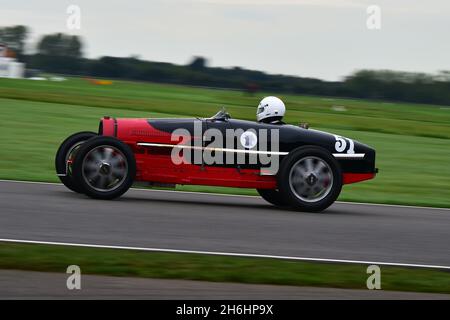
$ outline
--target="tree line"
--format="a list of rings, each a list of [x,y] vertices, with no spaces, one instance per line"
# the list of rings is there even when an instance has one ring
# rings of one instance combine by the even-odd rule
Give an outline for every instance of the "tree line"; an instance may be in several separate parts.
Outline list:
[[[415,73],[384,70],[359,70],[340,81],[326,81],[312,78],[271,74],[239,67],[229,68],[209,67],[207,59],[200,57],[194,57],[190,63],[183,65],[142,60],[137,57],[120,57],[106,56],[95,59],[88,59],[83,56],[83,47],[81,39],[77,36],[72,36],[59,33],[43,36],[36,45],[37,53],[27,54],[24,49],[29,28],[23,26],[0,28],[0,43],[5,43],[17,53],[18,59],[26,63],[28,69],[37,69],[44,72],[94,77],[101,77],[200,86],[228,88],[242,90],[252,93],[259,90],[274,92],[327,96],[378,99],[422,103],[450,105],[450,71],[442,71],[436,74]]]

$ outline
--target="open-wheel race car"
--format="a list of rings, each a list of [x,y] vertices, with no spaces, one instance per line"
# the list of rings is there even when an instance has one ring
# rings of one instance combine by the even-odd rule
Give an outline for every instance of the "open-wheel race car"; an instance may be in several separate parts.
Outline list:
[[[69,189],[97,199],[111,199],[119,197],[129,189],[134,182],[145,182],[152,186],[201,185],[248,188],[254,188],[268,202],[279,207],[293,208],[302,211],[320,212],[332,204],[340,194],[342,185],[372,179],[376,174],[374,149],[351,139],[301,126],[282,124],[271,124],[231,119],[228,113],[223,110],[210,118],[126,119],[106,116],[101,119],[98,132],[79,132],[68,137],[58,149],[55,160],[57,175]]]

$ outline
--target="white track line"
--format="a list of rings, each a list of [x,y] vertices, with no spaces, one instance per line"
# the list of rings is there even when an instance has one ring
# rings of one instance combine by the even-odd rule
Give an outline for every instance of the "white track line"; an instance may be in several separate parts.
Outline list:
[[[258,196],[246,195],[237,195],[231,194],[215,193],[188,191],[167,190],[151,189],[138,188],[134,187],[132,190],[169,193],[175,193],[194,194],[216,196],[234,197],[253,198],[260,198]],[[450,210],[450,208],[438,207],[411,206],[407,205],[382,204],[374,203],[353,202],[343,201],[336,201],[335,203],[343,204],[356,205],[378,206],[389,207],[407,208],[418,209],[444,210]],[[12,180],[0,179],[0,182],[8,182],[30,184],[38,184],[49,185],[64,186],[60,183],[44,182],[32,181]]]
[[[112,249],[126,250],[171,253],[182,253],[208,255],[257,258],[277,259],[282,260],[305,261],[315,262],[338,263],[354,264],[377,265],[403,267],[422,268],[435,269],[450,270],[450,266],[434,265],[388,262],[373,261],[355,260],[319,258],[304,257],[286,256],[260,254],[225,252],[205,251],[178,249],[153,248],[126,246],[91,244],[70,243],[62,242],[43,241],[31,240],[7,239],[0,239],[0,242],[15,243],[48,245],[65,246],[93,248]]]

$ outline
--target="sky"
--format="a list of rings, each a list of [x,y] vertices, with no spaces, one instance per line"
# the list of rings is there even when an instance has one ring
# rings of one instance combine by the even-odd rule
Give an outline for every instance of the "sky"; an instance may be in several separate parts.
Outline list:
[[[144,0],[121,1],[117,0],[42,0],[36,1],[14,0],[0,0],[0,27],[21,24],[29,26],[32,30],[28,47],[32,51],[41,35],[58,32],[82,36],[84,43],[84,52],[87,57],[96,58],[104,55],[125,57],[137,54],[141,59],[186,64],[196,55],[208,58],[210,66],[232,67],[237,66],[274,73],[319,78],[332,81],[339,80],[358,69],[386,69],[432,73],[442,70],[450,70],[450,0],[359,0]],[[81,10],[79,30],[67,29],[67,8],[71,5],[77,5]],[[380,7],[380,29],[368,29],[366,21],[374,16],[366,11],[371,4]]]

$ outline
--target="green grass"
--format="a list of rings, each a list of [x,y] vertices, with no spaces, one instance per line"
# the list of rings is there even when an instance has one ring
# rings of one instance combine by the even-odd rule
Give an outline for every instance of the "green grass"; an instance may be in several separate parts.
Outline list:
[[[0,171],[0,179],[57,181],[54,171],[53,159],[60,142],[67,136],[75,131],[97,130],[99,118],[104,115],[123,117],[154,117],[209,116],[225,105],[234,118],[255,119],[255,107],[260,97],[251,97],[238,91],[197,88],[169,85],[116,81],[110,86],[93,85],[82,79],[73,79],[63,82],[0,79]],[[347,136],[373,146],[377,151],[377,166],[381,170],[375,180],[344,187],[340,200],[429,206],[450,207],[450,108],[438,106],[301,96],[283,95],[288,109],[286,119],[289,123],[308,122],[315,128]],[[180,190],[250,194],[255,195],[255,190],[218,188],[198,186],[180,186]],[[333,106],[345,106],[347,111],[334,111]]]
[[[232,282],[305,286],[315,286],[360,289],[367,289],[366,282],[369,275],[366,272],[368,265],[320,263],[258,258],[232,257],[209,255],[166,253],[161,253],[108,249],[98,249],[63,246],[35,245],[23,244],[8,244],[2,243],[0,247],[0,269],[11,269],[53,272],[65,272],[69,265],[79,265],[83,274],[90,274],[155,278],[185,279],[224,282]],[[381,266],[381,285],[383,290],[413,291],[421,292],[450,293],[450,273],[445,271],[424,269]]]
[[[226,106],[235,118],[250,119],[255,119],[255,112],[259,97],[251,97],[238,91],[197,88],[182,86],[116,81],[111,86],[103,86],[93,85],[82,79],[73,79],[63,82],[0,79],[0,97],[33,101],[37,101],[90,106],[111,109],[124,109],[138,111],[146,111],[194,116],[209,116],[215,113],[220,106]],[[431,137],[450,138],[450,111],[441,106],[378,102],[349,99],[337,99],[318,97],[286,95],[281,95],[288,108],[286,119],[291,122],[307,121],[314,126],[339,129],[359,130]],[[332,106],[345,106],[348,111],[342,112],[332,110]],[[260,93],[261,97],[271,93]]]

